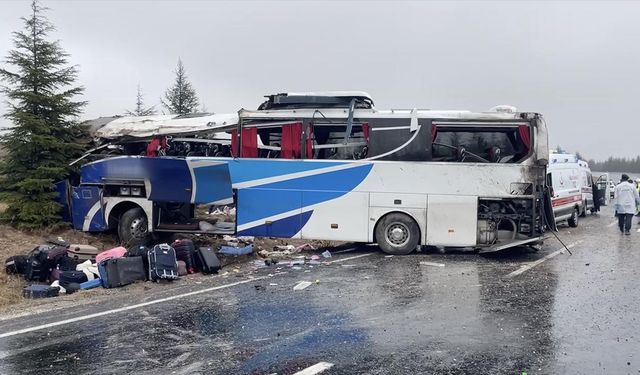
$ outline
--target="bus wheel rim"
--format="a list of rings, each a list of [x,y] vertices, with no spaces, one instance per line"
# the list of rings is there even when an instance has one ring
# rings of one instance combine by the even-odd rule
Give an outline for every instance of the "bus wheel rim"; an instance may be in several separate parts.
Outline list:
[[[146,220],[143,218],[137,218],[132,221],[130,229],[131,235],[138,238],[142,238],[146,236],[147,232],[147,227]]]
[[[387,226],[386,232],[386,236],[387,240],[391,245],[396,247],[400,247],[404,245],[409,241],[410,233],[408,226],[403,223],[398,222],[394,222]]]

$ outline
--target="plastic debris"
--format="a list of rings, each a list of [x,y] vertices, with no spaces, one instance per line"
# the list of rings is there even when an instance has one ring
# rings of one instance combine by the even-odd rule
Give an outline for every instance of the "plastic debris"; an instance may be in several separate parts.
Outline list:
[[[331,258],[332,256],[330,251],[326,250],[326,251],[322,253],[322,256],[325,258]]]
[[[305,243],[305,244],[295,247],[295,251],[299,252],[302,251],[306,251],[315,250],[315,247],[308,243]]]
[[[253,251],[253,245],[248,245],[244,247],[222,246],[219,252],[220,253],[230,255],[244,255],[251,254]]]
[[[321,259],[320,256],[316,255],[312,255],[311,258],[311,260],[316,260],[316,261]]]
[[[312,285],[312,283],[308,281],[303,281],[301,282],[300,282],[296,285],[293,288],[294,291],[302,290]]]
[[[304,259],[301,259],[297,260],[292,260],[289,262],[289,266],[300,265],[304,265],[305,263]]]
[[[214,225],[208,222],[204,221],[199,221],[198,225],[200,230],[206,232],[213,231],[217,228]]]
[[[420,261],[419,264],[422,265],[432,266],[439,267],[445,267],[445,264],[439,263],[430,262],[424,261]]]

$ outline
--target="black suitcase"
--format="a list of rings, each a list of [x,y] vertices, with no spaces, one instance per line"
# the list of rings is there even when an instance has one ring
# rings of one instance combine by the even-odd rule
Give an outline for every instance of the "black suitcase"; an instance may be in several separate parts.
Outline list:
[[[148,275],[149,266],[148,261],[148,255],[149,249],[145,246],[134,246],[128,249],[127,250],[127,254],[126,252],[125,257],[142,257],[144,267],[145,271],[145,275]]]
[[[75,271],[78,264],[78,261],[73,258],[71,258],[67,256],[58,259],[56,266],[62,271]]]
[[[178,278],[177,262],[175,250],[170,246],[167,243],[155,245],[148,253],[149,271],[149,279],[153,281],[157,281],[162,279],[167,280],[174,280]]]
[[[108,259],[100,263],[98,267],[103,287],[110,288],[125,286],[139,280],[142,281],[146,280],[146,276],[144,267],[142,257],[123,257]]]
[[[198,269],[203,273],[217,273],[220,268],[220,262],[213,250],[209,247],[200,247],[196,252],[196,261]]]
[[[5,272],[8,274],[24,274],[26,269],[27,261],[27,256],[13,256],[6,259],[5,264]]]
[[[175,249],[176,255],[177,260],[184,261],[188,272],[193,272],[194,262],[195,245],[192,240],[188,239],[180,239],[173,242],[171,246]]]
[[[64,283],[77,283],[79,284],[88,280],[88,279],[85,273],[81,271],[62,271],[59,275],[59,281],[61,284]]]
[[[27,286],[23,290],[23,297],[28,298],[45,298],[58,296],[59,292],[59,287],[52,287],[48,285],[43,285],[35,284]]]

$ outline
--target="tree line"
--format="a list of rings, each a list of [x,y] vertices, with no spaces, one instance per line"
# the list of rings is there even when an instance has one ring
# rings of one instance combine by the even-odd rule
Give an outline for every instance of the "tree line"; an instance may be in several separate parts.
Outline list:
[[[607,159],[602,161],[596,161],[592,159],[588,161],[591,170],[595,171],[608,172],[615,172],[640,173],[640,155],[635,158],[611,157]]]
[[[52,40],[48,35],[55,29],[45,15],[48,9],[40,5],[37,0],[32,0],[29,15],[22,18],[24,28],[12,34],[14,47],[5,58],[6,66],[0,68],[1,92],[7,96],[8,111],[3,115],[12,122],[12,127],[0,135],[0,149],[5,153],[0,163],[0,200],[6,207],[0,214],[0,221],[14,225],[22,229],[34,229],[59,223],[61,206],[54,201],[58,194],[55,183],[64,179],[75,170],[68,164],[86,150],[81,140],[87,136],[87,132],[80,122],[80,116],[87,102],[80,99],[85,89],[77,84],[78,67],[67,62],[69,57],[57,40]],[[189,81],[182,61],[178,60],[174,82],[166,91],[160,102],[171,114],[185,114],[197,111],[199,103],[195,90]],[[155,108],[144,106],[142,90],[138,84],[136,107],[125,114],[137,116],[155,114]]]

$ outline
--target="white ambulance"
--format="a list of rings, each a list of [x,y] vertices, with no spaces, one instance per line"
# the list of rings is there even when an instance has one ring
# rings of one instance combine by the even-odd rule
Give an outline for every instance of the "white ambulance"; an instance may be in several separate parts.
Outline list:
[[[556,153],[550,153],[549,164],[547,171],[547,179],[548,183],[552,188],[552,205],[556,222],[562,222],[566,221],[571,227],[578,227],[579,216],[585,216],[588,210],[594,210],[592,182],[592,174],[587,162],[577,159],[576,155],[572,154]]]

